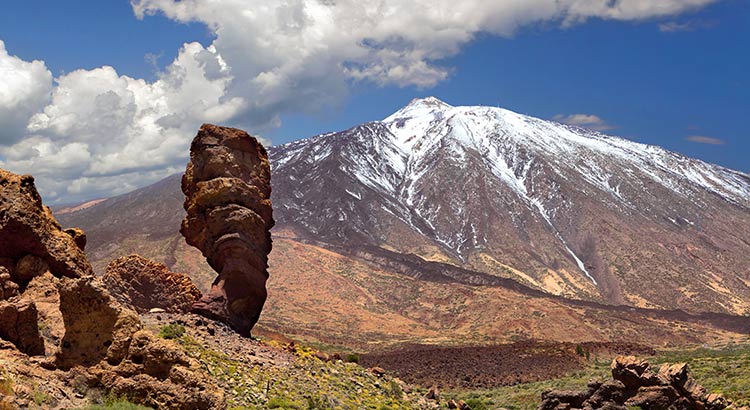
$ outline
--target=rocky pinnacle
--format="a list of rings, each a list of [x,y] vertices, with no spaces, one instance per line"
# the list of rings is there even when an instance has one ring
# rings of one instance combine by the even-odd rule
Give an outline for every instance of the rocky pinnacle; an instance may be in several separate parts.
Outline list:
[[[208,294],[193,305],[193,310],[201,315],[225,322],[241,334],[247,336],[258,319],[267,296],[265,284],[268,277],[268,255],[272,248],[270,230],[274,224],[270,199],[270,166],[266,150],[257,140],[241,130],[204,124],[191,144],[190,162],[182,179],[182,190],[186,197],[184,204],[187,215],[182,224],[181,231],[187,243],[200,249],[211,267],[219,273]]]

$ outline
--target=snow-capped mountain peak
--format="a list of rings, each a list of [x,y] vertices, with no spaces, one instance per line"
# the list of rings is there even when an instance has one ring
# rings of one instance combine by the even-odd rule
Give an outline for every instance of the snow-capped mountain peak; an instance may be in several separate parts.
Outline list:
[[[659,148],[498,108],[481,106],[454,107],[433,97],[417,99],[385,119],[364,124],[351,129],[277,147],[271,150],[274,178],[290,180],[282,186],[294,187],[291,192],[276,191],[293,222],[317,237],[334,242],[383,244],[417,254],[433,245],[458,264],[479,263],[476,255],[484,255],[481,264],[504,264],[530,272],[525,282],[534,286],[556,288],[544,269],[578,273],[581,279],[558,279],[589,294],[597,289],[616,302],[623,297],[600,249],[607,240],[603,227],[634,223],[667,238],[694,230],[705,231],[717,215],[744,215],[744,221],[750,220],[750,176]],[[606,258],[617,256],[623,250],[608,250]],[[750,237],[745,242],[750,255]],[[393,238],[393,229],[401,232]]]
[[[436,114],[454,107],[437,98],[432,96],[423,98],[415,98],[408,104],[382,121],[386,123],[406,119],[434,115],[438,115]]]

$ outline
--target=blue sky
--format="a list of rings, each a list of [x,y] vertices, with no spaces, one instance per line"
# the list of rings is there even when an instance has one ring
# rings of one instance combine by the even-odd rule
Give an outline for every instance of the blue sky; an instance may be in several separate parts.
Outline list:
[[[53,201],[75,200],[124,192],[175,171],[184,165],[184,150],[200,121],[214,121],[245,128],[278,144],[324,132],[344,129],[362,122],[384,118],[415,97],[434,95],[453,105],[496,105],[533,116],[579,123],[746,172],[750,171],[750,143],[746,124],[750,111],[750,2],[739,0],[693,0],[690,8],[675,0],[671,11],[629,11],[626,3],[617,10],[603,9],[597,0],[546,13],[549,0],[504,0],[490,6],[480,1],[470,11],[455,10],[457,17],[417,16],[419,9],[408,2],[390,1],[404,21],[367,14],[371,21],[348,24],[358,9],[328,12],[269,1],[273,23],[262,13],[238,22],[239,10],[217,9],[202,1],[142,0],[133,6],[127,1],[76,0],[71,2],[31,1],[6,3],[0,18],[0,36],[9,66],[44,86],[4,112],[0,93],[0,118],[15,135],[0,135],[0,163],[20,173],[32,168],[65,181],[41,186]],[[73,159],[48,169],[39,165],[64,154]],[[324,33],[331,20],[339,31]],[[372,24],[363,35],[357,24]],[[10,76],[6,83],[21,84]],[[195,96],[200,106],[188,101]]]

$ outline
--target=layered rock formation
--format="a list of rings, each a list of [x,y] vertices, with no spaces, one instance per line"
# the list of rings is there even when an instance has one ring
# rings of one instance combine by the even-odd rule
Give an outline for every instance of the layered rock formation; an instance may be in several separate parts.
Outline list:
[[[79,229],[62,230],[48,208],[43,206],[31,176],[19,176],[0,170],[0,347],[0,364],[35,355],[34,362],[41,366],[34,370],[38,377],[57,380],[72,377],[71,372],[82,374],[86,388],[102,389],[131,397],[135,401],[158,408],[177,409],[225,409],[223,394],[193,360],[189,360],[177,345],[154,339],[144,332],[139,317],[132,309],[117,302],[92,273],[91,267],[84,254],[85,234]],[[10,402],[13,407],[25,407],[24,402]]]
[[[191,158],[182,180],[182,190],[186,197],[184,204],[187,215],[182,224],[181,232],[189,244],[200,249],[212,268],[219,273],[208,294],[194,305],[194,311],[207,317],[223,321],[240,333],[247,336],[258,319],[266,299],[267,257],[271,250],[271,239],[270,230],[274,224],[271,204],[270,167],[266,151],[257,140],[241,130],[204,124],[191,144]]]
[[[143,313],[153,308],[161,308],[168,312],[179,313],[189,312],[194,303],[201,298],[201,293],[188,276],[170,271],[164,264],[158,263],[134,254],[118,258],[110,263],[102,279],[106,287],[117,299],[126,304],[133,306],[138,312]]]
[[[605,382],[591,381],[586,391],[549,391],[542,394],[543,402],[539,408],[541,410],[600,409],[623,410],[631,408],[640,408],[646,410],[675,409],[690,410],[721,410],[735,407],[720,395],[710,394],[692,378],[686,363],[664,364],[657,370],[653,369],[646,360],[638,360],[631,356],[620,356],[614,360],[611,366],[613,379]]]

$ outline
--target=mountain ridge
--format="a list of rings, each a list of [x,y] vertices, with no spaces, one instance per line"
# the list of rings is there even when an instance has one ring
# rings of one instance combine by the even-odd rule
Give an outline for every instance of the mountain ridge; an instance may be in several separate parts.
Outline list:
[[[470,260],[477,250],[490,247],[518,248],[520,241],[545,243],[524,247],[525,259],[539,262],[530,264],[517,260],[505,264],[508,254],[494,249],[488,256],[528,275],[519,278],[538,287],[577,297],[599,294],[611,303],[635,303],[640,295],[628,295],[621,288],[621,278],[599,260],[601,239],[595,231],[613,220],[631,219],[671,239],[675,236],[699,237],[712,210],[718,209],[721,219],[738,220],[745,226],[750,205],[750,177],[742,173],[688,158],[664,149],[491,107],[453,107],[434,98],[416,100],[382,121],[369,122],[338,133],[331,133],[271,148],[270,153],[278,186],[276,197],[282,208],[281,223],[289,223],[331,242],[344,241],[393,246],[396,241],[377,225],[399,225],[396,230],[459,264],[484,264]],[[730,236],[734,247],[747,248],[748,235],[735,231]],[[502,231],[515,231],[516,239],[507,241],[487,237]],[[406,246],[402,251],[426,255],[432,251]],[[551,266],[557,275],[527,271]],[[624,239],[636,238],[639,232],[627,232]],[[748,283],[734,281],[746,292]],[[740,272],[738,265],[721,270]],[[590,221],[609,212],[603,221]],[[733,231],[727,224],[717,229]],[[641,304],[660,299],[652,296]],[[735,309],[726,305],[712,309]]]

